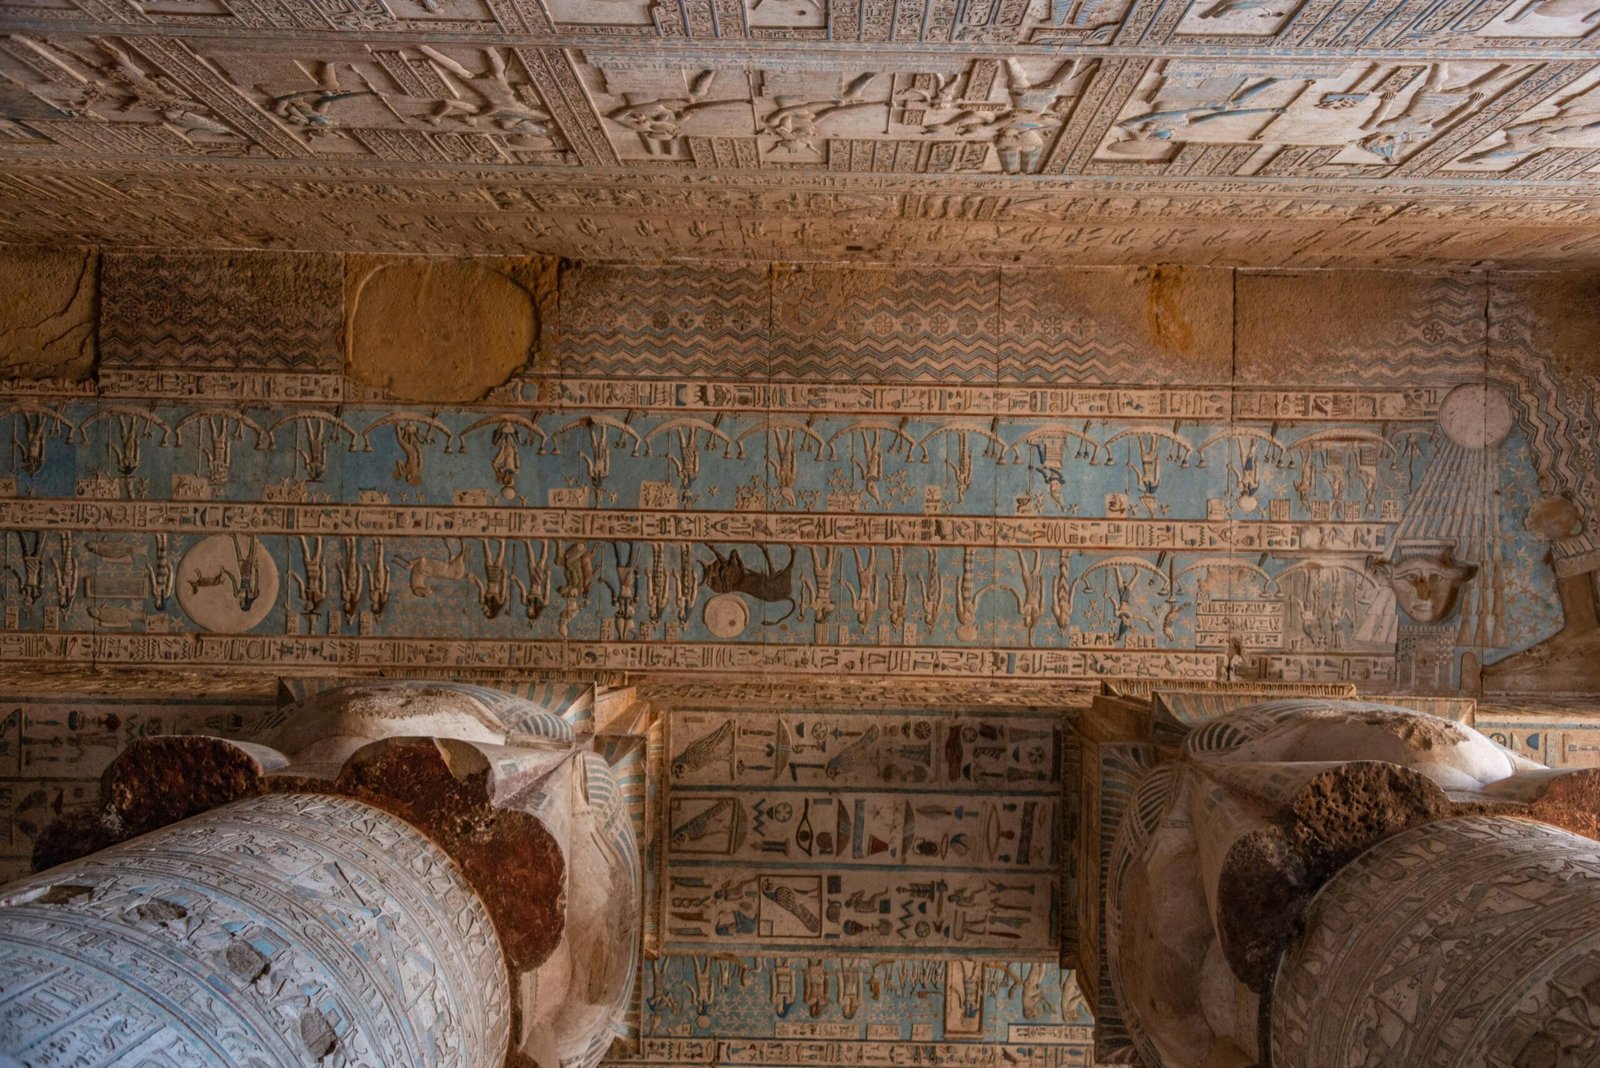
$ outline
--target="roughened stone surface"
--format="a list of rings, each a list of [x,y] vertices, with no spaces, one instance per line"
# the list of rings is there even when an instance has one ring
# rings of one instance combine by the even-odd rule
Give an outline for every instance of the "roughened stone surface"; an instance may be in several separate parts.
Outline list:
[[[62,249],[0,248],[0,378],[58,378],[76,381],[90,377],[97,356],[95,324],[99,254],[91,250]]]
[[[399,399],[428,402],[461,402],[477,400],[527,364],[535,346],[539,319],[533,295],[523,286],[490,266],[461,261],[365,261],[353,262],[350,270],[348,375],[357,382],[381,388]]]
[[[1233,295],[1229,270],[1165,266],[1001,272],[1001,380],[1121,380],[1172,383],[1226,382],[1231,376]]]
[[[1407,358],[1420,374],[1434,368],[1456,375],[1482,373],[1487,284],[1481,275],[1452,276],[1370,270],[1244,272],[1237,273],[1235,334],[1239,378],[1248,382],[1267,382],[1291,372],[1310,371],[1341,384],[1360,384],[1375,360]]]
[[[1520,311],[1527,318],[1525,343],[1548,356],[1552,372],[1564,388],[1591,388],[1600,374],[1600,270],[1562,272],[1506,273],[1495,276],[1493,316],[1496,322],[1517,318]],[[1510,349],[1521,339],[1502,330],[1502,339]]]

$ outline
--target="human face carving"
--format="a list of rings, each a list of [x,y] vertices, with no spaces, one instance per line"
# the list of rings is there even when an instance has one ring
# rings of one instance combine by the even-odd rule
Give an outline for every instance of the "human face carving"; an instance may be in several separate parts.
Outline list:
[[[1454,611],[1461,587],[1473,578],[1478,570],[1477,566],[1457,563],[1451,550],[1446,549],[1434,554],[1409,557],[1396,562],[1376,564],[1374,570],[1382,577],[1387,579],[1394,591],[1398,605],[1410,618],[1419,623],[1436,623],[1446,618]]]

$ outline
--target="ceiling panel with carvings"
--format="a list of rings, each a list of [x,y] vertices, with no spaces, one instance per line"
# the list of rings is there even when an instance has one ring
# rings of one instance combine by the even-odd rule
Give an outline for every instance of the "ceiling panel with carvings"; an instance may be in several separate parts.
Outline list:
[[[1482,263],[1566,264],[1600,258],[1600,0],[0,0],[0,239],[511,254],[529,251],[608,259],[853,259],[939,262]]]

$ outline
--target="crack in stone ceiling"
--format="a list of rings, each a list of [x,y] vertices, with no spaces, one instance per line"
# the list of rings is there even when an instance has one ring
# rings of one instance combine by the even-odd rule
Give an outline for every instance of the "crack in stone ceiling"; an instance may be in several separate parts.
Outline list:
[[[534,252],[604,260],[852,260],[921,263],[1203,263],[1260,265],[1575,265],[1600,260],[1600,0],[447,0],[3,0],[0,4],[0,240],[508,255]]]

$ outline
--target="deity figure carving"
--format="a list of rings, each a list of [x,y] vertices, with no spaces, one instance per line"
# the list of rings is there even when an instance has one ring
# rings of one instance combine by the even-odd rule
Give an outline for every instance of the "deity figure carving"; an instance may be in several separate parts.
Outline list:
[[[1368,567],[1376,577],[1388,581],[1394,591],[1397,604],[1414,621],[1424,624],[1436,623],[1448,618],[1455,610],[1462,587],[1476,576],[1478,569],[1475,565],[1458,563],[1453,556],[1453,548],[1447,546],[1435,552],[1409,556],[1393,561],[1373,560]]]
[[[1536,537],[1550,546],[1545,560],[1552,570],[1563,617],[1561,630],[1531,647],[1483,667],[1480,681],[1485,689],[1520,691],[1535,690],[1581,692],[1600,686],[1600,551],[1579,507],[1570,499],[1556,495],[1534,502],[1523,524]]]

